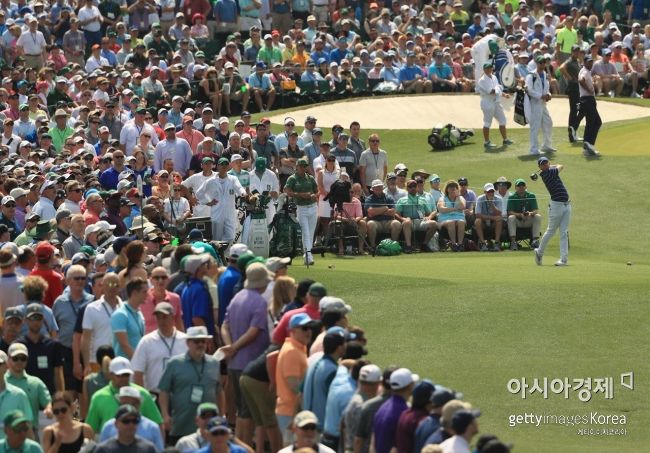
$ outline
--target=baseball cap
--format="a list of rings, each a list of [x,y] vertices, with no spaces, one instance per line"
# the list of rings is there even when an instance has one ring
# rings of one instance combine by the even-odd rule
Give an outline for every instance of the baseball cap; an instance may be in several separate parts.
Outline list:
[[[373,364],[369,364],[362,367],[359,372],[359,381],[367,383],[378,383],[382,381],[382,371],[377,365]]]
[[[464,409],[456,412],[453,416],[451,422],[451,426],[454,431],[460,435],[465,432],[468,426],[477,418],[481,415],[480,411],[476,409]]]
[[[24,316],[21,309],[18,307],[10,307],[5,310],[4,317],[5,320],[12,319],[19,319],[23,320]]]
[[[484,190],[485,192],[494,191],[495,189],[493,184],[491,183],[486,183],[484,186]]]
[[[123,357],[116,357],[111,360],[109,367],[109,372],[116,375],[120,375],[127,374],[132,375],[133,371],[131,363],[127,358]]]
[[[299,313],[294,315],[290,318],[289,325],[290,329],[301,327],[309,325],[314,324],[314,321],[305,313]]]
[[[207,402],[200,404],[197,408],[197,416],[201,416],[203,413],[208,412],[218,413],[218,408],[216,404]]]
[[[418,375],[413,373],[407,368],[399,368],[392,373],[390,377],[390,385],[391,389],[395,390],[399,390],[405,388],[411,384],[416,382],[420,379]]]
[[[118,394],[119,397],[128,397],[140,400],[142,399],[142,397],[139,391],[134,387],[128,386],[129,385],[122,387],[121,387]]]
[[[127,404],[119,406],[115,414],[115,420],[120,420],[128,416],[135,416],[140,417],[140,413],[139,412],[134,406],[129,404]]]
[[[384,185],[382,181],[378,179],[374,179],[371,184],[371,188],[380,187],[384,188]]]
[[[307,166],[309,165],[307,160],[303,158],[301,158],[297,160],[297,165],[300,166]]]
[[[329,296],[324,296],[319,302],[319,311],[322,312],[331,311],[340,312],[346,314],[350,313],[352,310],[351,306],[345,303],[343,299],[335,297]]]
[[[294,425],[299,428],[305,427],[310,424],[318,425],[318,418],[313,412],[305,410],[298,413],[294,418]]]
[[[28,350],[26,346],[24,344],[15,342],[9,346],[7,353],[8,356],[12,358],[18,355],[23,355],[28,356]]]
[[[223,432],[230,433],[230,429],[226,417],[218,416],[211,419],[208,423],[206,428],[209,433],[214,434],[219,432]]]
[[[275,273],[280,269],[287,266],[291,263],[291,259],[288,257],[281,258],[279,257],[269,257],[266,262],[266,266],[269,271]]]
[[[167,315],[174,315],[174,309],[172,305],[168,302],[163,301],[159,303],[155,306],[154,313],[155,314],[159,313]]]
[[[236,259],[238,258],[249,251],[248,247],[244,244],[239,243],[237,244],[233,244],[230,249],[229,256],[230,259]]]
[[[549,159],[545,156],[541,156],[537,161],[538,166],[539,166],[546,162],[549,162]]]
[[[21,410],[13,410],[6,414],[3,421],[5,427],[15,428],[19,425],[23,423],[29,423],[30,421]]]
[[[54,246],[47,242],[43,241],[37,245],[35,251],[35,255],[40,259],[47,259],[53,255],[56,250]]]
[[[29,319],[31,317],[34,315],[43,315],[43,309],[42,304],[38,303],[39,302],[35,302],[28,305],[25,312],[25,318]]]
[[[315,297],[319,297],[321,298],[326,296],[327,292],[326,288],[323,284],[318,282],[315,282],[310,285],[308,292],[309,295]]]

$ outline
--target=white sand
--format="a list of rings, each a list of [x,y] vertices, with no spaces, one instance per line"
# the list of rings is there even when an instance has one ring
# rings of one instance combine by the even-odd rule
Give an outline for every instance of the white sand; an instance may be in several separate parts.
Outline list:
[[[367,98],[355,98],[342,102],[310,106],[290,113],[300,127],[308,114],[317,117],[319,127],[330,127],[338,123],[347,128],[352,121],[359,121],[363,128],[384,129],[429,129],[439,124],[451,123],[458,127],[478,129],[482,127],[482,114],[479,104],[480,100],[478,95],[418,95],[390,97],[386,96]],[[641,107],[605,101],[599,97],[598,109],[603,122],[609,122],[641,118],[650,116],[650,108]],[[569,106],[567,97],[559,97],[550,101],[548,105],[555,126],[566,126],[569,112]],[[519,128],[523,127],[513,122],[513,98],[503,101],[509,128]],[[272,123],[282,123],[287,114],[271,116]],[[497,125],[494,121],[492,127],[496,129]]]

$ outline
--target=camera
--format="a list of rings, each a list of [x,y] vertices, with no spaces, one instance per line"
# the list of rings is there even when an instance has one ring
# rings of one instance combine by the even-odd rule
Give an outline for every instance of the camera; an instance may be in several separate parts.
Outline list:
[[[333,209],[335,206],[337,210],[343,210],[343,203],[350,202],[351,200],[351,183],[348,181],[343,181],[339,179],[331,185],[330,190],[328,194],[324,200],[329,201],[330,205]]]
[[[530,179],[533,181],[537,181],[538,179],[538,174],[535,172],[534,172],[530,175]]]

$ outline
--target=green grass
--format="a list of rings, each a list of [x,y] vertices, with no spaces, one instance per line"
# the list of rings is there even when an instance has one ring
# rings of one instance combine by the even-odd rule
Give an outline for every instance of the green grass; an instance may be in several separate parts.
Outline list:
[[[516,445],[516,452],[622,452],[643,451],[647,448],[650,398],[647,338],[650,333],[648,296],[650,263],[647,253],[650,218],[648,159],[650,152],[650,119],[604,124],[596,144],[604,157],[598,161],[583,158],[580,147],[573,147],[566,141],[566,129],[560,126],[553,131],[559,151],[552,161],[566,165],[562,176],[573,202],[569,267],[556,269],[552,264],[559,255],[557,237],[549,244],[543,268],[535,266],[531,251],[492,253],[443,253],[390,257],[339,259],[332,256],[318,257],[314,268],[293,267],[290,274],[298,279],[308,277],[324,282],[333,294],[342,297],[355,308],[350,319],[366,329],[371,360],[382,366],[393,364],[409,367],[420,375],[463,392],[466,400],[484,411],[479,423],[481,432],[491,432]],[[536,167],[535,161],[526,157],[528,130],[513,130],[511,135],[517,144],[496,153],[484,153],[479,137],[449,152],[431,152],[425,141],[429,131],[373,130],[361,119],[364,138],[372,131],[380,134],[383,149],[388,150],[390,166],[402,161],[412,170],[422,168],[440,175],[445,180],[466,176],[475,190],[501,176],[526,178]],[[615,398],[606,401],[602,394],[593,394],[591,401],[583,404],[572,391],[568,400],[554,394],[545,399],[536,394],[523,399],[508,392],[505,384],[513,377],[566,377],[573,378],[614,376]],[[627,436],[580,436],[578,428],[554,425],[508,427],[508,415],[529,412],[549,415],[588,414],[592,412],[627,415]],[[632,392],[619,386],[619,374],[628,371],[635,373],[635,388]],[[537,193],[543,207],[548,197],[541,181],[529,183],[529,189]],[[649,101],[633,102],[650,107]]]

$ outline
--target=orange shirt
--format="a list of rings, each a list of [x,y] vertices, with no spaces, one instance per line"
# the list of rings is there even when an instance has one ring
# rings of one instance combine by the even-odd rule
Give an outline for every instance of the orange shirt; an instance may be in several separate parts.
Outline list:
[[[275,413],[278,415],[293,416],[297,413],[299,394],[292,391],[288,383],[288,377],[294,377],[303,380],[308,367],[306,346],[291,337],[287,337],[280,351],[278,358],[276,372],[276,384],[277,400]]]
[[[612,54],[610,58],[610,62],[614,64],[619,74],[624,74],[628,73],[630,68],[629,63],[629,58],[621,52],[617,59],[616,55]]]

